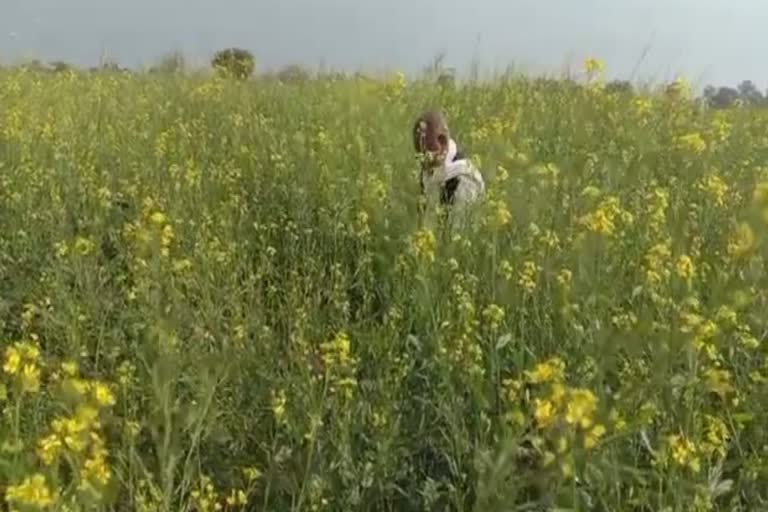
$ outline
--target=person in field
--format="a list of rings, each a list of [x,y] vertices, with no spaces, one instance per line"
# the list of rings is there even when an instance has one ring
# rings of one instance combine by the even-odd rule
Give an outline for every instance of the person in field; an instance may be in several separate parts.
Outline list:
[[[483,196],[485,191],[485,184],[481,173],[463,153],[451,136],[445,117],[438,111],[427,111],[418,117],[413,129],[413,140],[414,148],[421,161],[420,186],[423,202],[422,216],[425,209],[434,209],[438,204],[448,210],[464,209],[471,203],[475,202]]]

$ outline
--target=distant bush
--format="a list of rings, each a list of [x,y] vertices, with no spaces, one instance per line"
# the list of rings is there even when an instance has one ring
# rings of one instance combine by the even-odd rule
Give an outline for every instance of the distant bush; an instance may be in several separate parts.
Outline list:
[[[212,60],[211,64],[215,71],[227,77],[244,80],[251,76],[255,69],[255,60],[253,55],[247,50],[236,48],[230,48],[217,52]]]
[[[277,73],[277,79],[283,83],[302,83],[308,81],[311,77],[309,71],[298,65],[293,64],[285,67]]]
[[[66,62],[62,61],[54,61],[49,64],[50,70],[56,73],[62,73],[74,70],[73,66]]]

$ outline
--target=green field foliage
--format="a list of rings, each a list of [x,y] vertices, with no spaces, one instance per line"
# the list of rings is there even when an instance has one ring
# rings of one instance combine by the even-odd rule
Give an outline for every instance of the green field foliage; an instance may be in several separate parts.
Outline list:
[[[472,510],[480,511],[757,511],[768,507],[768,291],[765,271],[768,218],[768,112],[742,107],[713,111],[687,98],[684,84],[640,93],[603,88],[600,65],[590,61],[586,75],[556,80],[508,76],[483,83],[334,76],[291,81],[153,74],[5,71],[0,75],[0,492],[11,510],[235,511]],[[430,106],[444,109],[455,138],[484,174],[488,189],[471,222],[459,227],[418,215],[418,168],[410,134],[416,115]]]

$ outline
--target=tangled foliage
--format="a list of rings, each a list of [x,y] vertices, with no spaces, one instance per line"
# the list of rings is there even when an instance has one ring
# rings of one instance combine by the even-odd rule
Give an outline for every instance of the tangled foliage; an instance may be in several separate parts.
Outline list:
[[[230,48],[219,51],[215,54],[211,62],[212,66],[216,72],[223,76],[243,80],[247,79],[254,73],[255,67],[255,60],[253,55],[247,50],[236,48]]]
[[[768,115],[746,109],[706,111],[688,102],[683,85],[642,96],[605,92],[600,61],[590,60],[581,78],[562,82],[514,78],[435,89],[434,81],[334,77],[291,84],[267,81],[257,88],[230,80],[113,74],[38,73],[21,70],[0,74],[0,495],[12,510],[232,511],[237,510],[507,510],[760,511],[768,498],[768,365],[767,324]],[[465,226],[446,229],[437,215],[419,223],[417,173],[407,136],[415,112],[435,101],[444,105],[458,140],[485,173],[489,193]]]

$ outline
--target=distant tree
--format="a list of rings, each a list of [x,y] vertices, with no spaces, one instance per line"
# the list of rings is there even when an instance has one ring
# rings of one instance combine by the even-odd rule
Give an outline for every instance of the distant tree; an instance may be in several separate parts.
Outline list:
[[[149,69],[149,73],[166,74],[177,74],[184,73],[186,66],[186,62],[183,54],[179,52],[174,52],[164,56],[154,65]]]
[[[728,108],[734,105],[735,102],[740,99],[740,94],[738,90],[730,87],[722,87],[716,88],[712,86],[706,86],[703,92],[704,98],[711,108],[720,109]]]
[[[285,67],[278,71],[276,76],[279,81],[283,83],[303,83],[311,79],[310,74],[307,70],[300,66],[295,64],[293,64]]]
[[[212,60],[211,64],[215,71],[227,77],[243,80],[247,79],[255,72],[255,58],[249,51],[238,48],[229,48],[216,53]]]
[[[631,94],[635,91],[630,81],[622,80],[613,80],[615,81],[608,82],[605,86],[605,92],[612,94]]]
[[[764,97],[760,90],[757,88],[751,80],[744,80],[737,87],[740,99],[747,105],[758,105],[763,103]]]
[[[62,73],[74,70],[73,66],[63,61],[55,61],[50,63],[51,70],[55,73]]]

